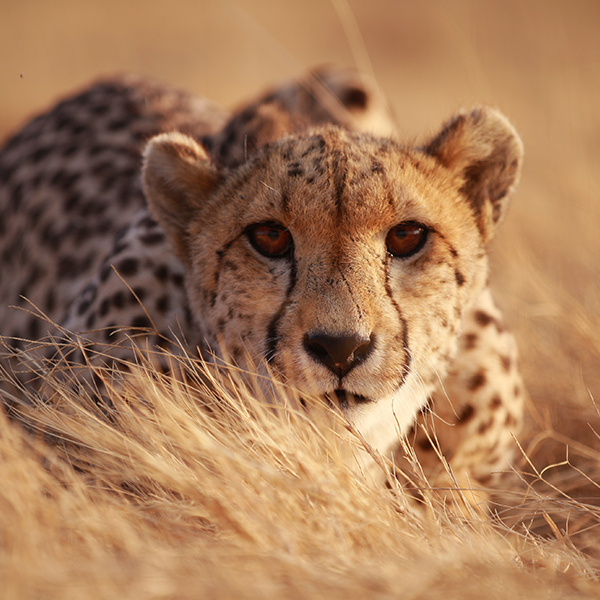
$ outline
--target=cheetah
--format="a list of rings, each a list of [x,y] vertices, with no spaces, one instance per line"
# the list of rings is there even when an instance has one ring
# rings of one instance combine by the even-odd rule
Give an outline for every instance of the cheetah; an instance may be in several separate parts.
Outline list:
[[[514,128],[499,111],[485,106],[457,114],[419,147],[400,143],[380,99],[357,73],[329,68],[271,90],[230,114],[204,99],[132,76],[101,81],[39,116],[6,142],[0,153],[0,333],[13,349],[54,332],[49,321],[99,344],[122,338],[149,349],[176,341],[209,360],[230,360],[296,387],[302,398],[321,398],[337,407],[375,450],[391,458],[402,440],[408,440],[434,479],[441,472],[434,456],[442,453],[457,479],[488,486],[507,465],[522,416],[523,392],[514,337],[505,326],[488,287],[488,248],[506,211],[520,173],[524,148]],[[32,306],[48,318],[41,320]]]

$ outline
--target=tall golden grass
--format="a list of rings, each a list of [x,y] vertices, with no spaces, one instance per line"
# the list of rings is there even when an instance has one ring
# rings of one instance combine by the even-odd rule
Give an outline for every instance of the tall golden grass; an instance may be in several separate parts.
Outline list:
[[[492,284],[520,343],[522,364],[530,397],[517,474],[497,497],[496,517],[454,515],[431,490],[428,510],[414,512],[395,483],[383,489],[356,475],[345,454],[362,452],[360,441],[330,414],[334,434],[327,435],[292,406],[275,411],[257,391],[230,384],[227,373],[205,373],[221,391],[210,412],[202,408],[213,396],[210,390],[153,373],[142,358],[123,391],[112,395],[118,418],[108,419],[95,406],[40,366],[52,403],[19,408],[28,429],[3,416],[0,431],[0,587],[8,598],[63,598],[280,597],[291,598],[438,597],[545,598],[598,597],[600,444],[597,402],[600,397],[600,204],[597,191],[600,187],[600,38],[597,34],[598,4],[591,1],[439,0],[424,3],[359,1],[329,4],[311,0],[296,5],[255,0],[243,4],[185,0],[169,10],[143,2],[60,2],[23,2],[2,8],[0,48],[3,58],[0,128],[4,133],[60,95],[102,73],[126,70],[144,72],[231,105],[267,84],[322,62],[359,63],[373,70],[396,115],[402,137],[415,138],[432,131],[459,106],[483,102],[498,105],[521,131],[527,149],[523,178],[508,219],[493,246]],[[369,60],[356,38],[355,17]]]
[[[555,524],[555,514],[569,513],[570,526],[583,529],[599,521],[600,509],[559,494],[554,499],[523,484],[513,485],[496,504],[496,517],[455,512],[434,489],[427,492],[425,508],[406,502],[401,483],[388,477],[387,489],[358,474],[351,456],[369,451],[336,411],[316,405],[313,410],[299,409],[294,402],[275,404],[260,381],[242,380],[235,369],[215,368],[187,358],[172,359],[188,373],[185,378],[157,373],[141,352],[124,375],[106,367],[89,365],[103,385],[103,405],[64,365],[50,373],[51,362],[31,368],[28,354],[20,357],[41,379],[42,391],[32,392],[4,373],[13,382],[11,420],[2,412],[0,444],[0,529],[2,533],[1,578],[7,598],[198,598],[392,598],[450,597],[539,598],[597,597],[600,590],[595,556],[600,544],[591,540],[582,552]],[[552,528],[553,535],[544,538],[537,533],[541,520]]]

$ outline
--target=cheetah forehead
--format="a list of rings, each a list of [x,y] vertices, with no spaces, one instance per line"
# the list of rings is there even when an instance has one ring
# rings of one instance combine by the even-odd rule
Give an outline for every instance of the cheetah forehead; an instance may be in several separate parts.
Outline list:
[[[330,230],[365,231],[382,229],[406,220],[416,220],[432,225],[459,219],[464,223],[469,221],[469,210],[455,199],[451,176],[428,157],[388,139],[374,137],[328,126],[310,133],[284,139],[266,148],[262,154],[241,170],[240,174],[221,190],[216,205],[231,204],[242,223],[276,220],[289,227]]]

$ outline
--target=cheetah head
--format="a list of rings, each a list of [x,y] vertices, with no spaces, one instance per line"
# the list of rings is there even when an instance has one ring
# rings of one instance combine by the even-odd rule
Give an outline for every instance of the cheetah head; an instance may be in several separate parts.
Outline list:
[[[491,108],[481,108],[453,117],[429,143],[412,149],[391,140],[326,126],[270,142],[241,166],[231,169],[217,167],[200,145],[179,133],[163,134],[150,141],[145,154],[144,187],[151,210],[169,235],[175,250],[186,265],[189,302],[201,335],[216,352],[223,351],[240,362],[247,355],[278,378],[298,388],[303,393],[327,398],[341,406],[360,429],[382,449],[409,427],[454,354],[463,315],[487,283],[487,246],[504,214],[520,170],[523,145],[507,119]]]

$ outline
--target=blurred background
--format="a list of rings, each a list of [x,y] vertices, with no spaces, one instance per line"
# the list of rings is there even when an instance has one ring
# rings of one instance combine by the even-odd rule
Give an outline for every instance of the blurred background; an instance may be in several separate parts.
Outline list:
[[[525,170],[509,216],[494,244],[492,278],[497,297],[519,339],[525,376],[531,397],[524,446],[538,466],[563,461],[567,458],[593,476],[599,475],[600,423],[595,402],[600,400],[600,3],[595,0],[428,0],[420,2],[397,0],[174,0],[66,0],[2,2],[0,10],[0,137],[4,137],[27,119],[62,96],[100,76],[117,72],[139,72],[232,106],[271,83],[296,76],[312,66],[326,64],[354,65],[374,74],[398,122],[400,137],[410,140],[424,138],[460,107],[483,103],[496,105],[509,116],[523,137],[526,150]],[[564,470],[555,469],[564,485],[569,485]],[[587,494],[578,478],[575,493]]]

